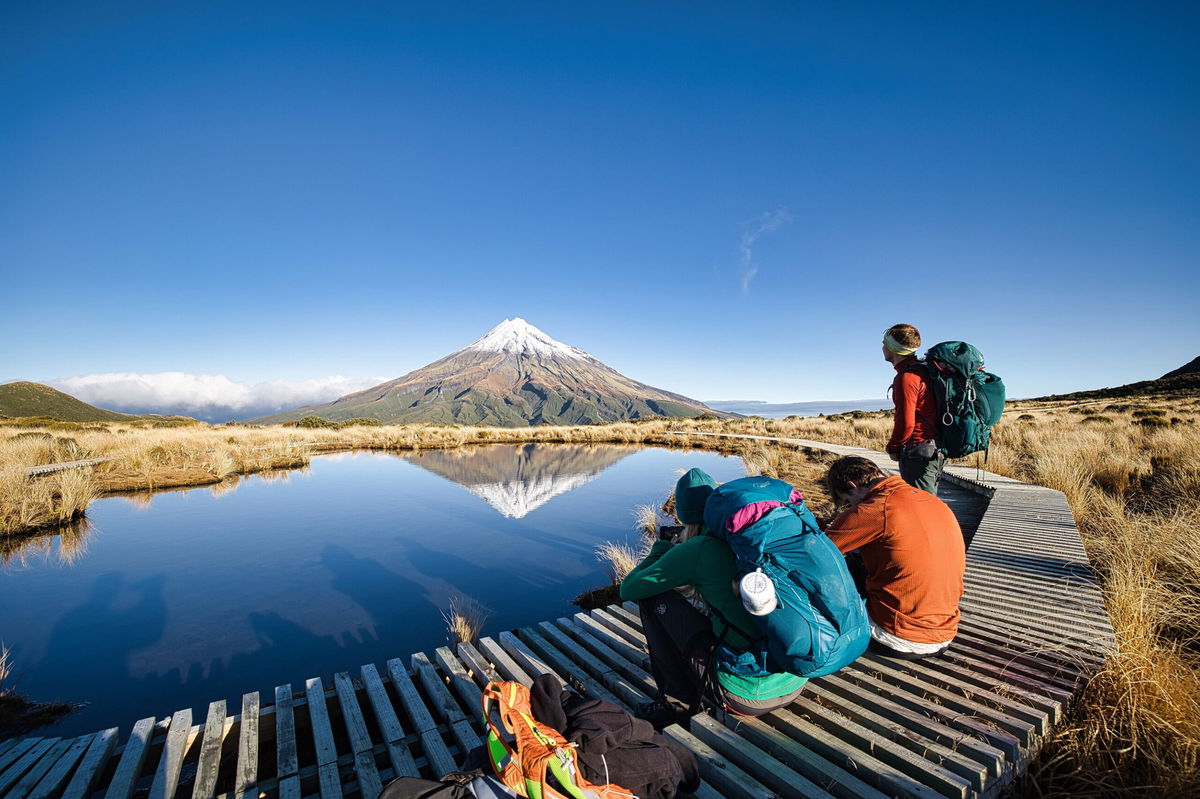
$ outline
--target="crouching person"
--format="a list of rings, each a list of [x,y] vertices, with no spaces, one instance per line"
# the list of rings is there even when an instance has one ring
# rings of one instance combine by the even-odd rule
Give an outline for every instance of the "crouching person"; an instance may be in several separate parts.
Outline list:
[[[930,493],[914,488],[897,475],[886,477],[872,461],[858,456],[846,456],[831,464],[826,481],[835,501],[849,506],[825,529],[828,536],[853,562],[857,550],[866,579],[860,589],[866,598],[872,641],[870,650],[902,659],[916,659],[936,655],[949,646],[957,631],[965,565],[965,543],[960,527],[948,505]]]
[[[717,484],[706,472],[693,468],[678,481],[675,494],[676,514],[684,529],[664,528],[649,553],[621,583],[620,594],[623,600],[637,601],[650,654],[652,675],[662,697],[638,709],[636,714],[660,728],[685,719],[703,697],[742,715],[757,716],[791,703],[801,691],[807,679],[784,671],[744,676],[721,669],[721,658],[712,656],[719,643],[732,652],[750,651],[763,635],[733,589],[740,572],[729,544],[713,535],[703,524],[705,503]],[[707,617],[675,589],[685,586],[693,586],[710,611]]]

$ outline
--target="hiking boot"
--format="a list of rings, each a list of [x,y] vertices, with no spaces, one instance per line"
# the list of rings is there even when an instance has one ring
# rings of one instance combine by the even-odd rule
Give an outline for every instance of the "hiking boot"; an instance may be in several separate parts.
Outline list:
[[[686,711],[680,710],[670,703],[662,699],[639,704],[635,709],[633,715],[637,718],[647,721],[658,731],[674,723],[685,723],[689,717]]]

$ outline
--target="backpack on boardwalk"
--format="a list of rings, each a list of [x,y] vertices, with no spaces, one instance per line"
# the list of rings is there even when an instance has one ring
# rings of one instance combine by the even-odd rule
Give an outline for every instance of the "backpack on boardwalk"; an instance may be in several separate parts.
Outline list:
[[[742,658],[720,663],[727,672],[752,677],[763,671],[784,671],[801,676],[814,677],[830,674],[854,661],[866,650],[870,637],[864,600],[860,597],[840,551],[823,532],[798,491],[784,481],[763,477],[747,477],[726,482],[714,491],[705,504],[704,523],[715,535],[728,542],[742,572],[760,571],[773,582],[777,607],[765,615],[753,616],[765,635],[762,653],[746,653]]]
[[[530,690],[518,682],[490,682],[483,691],[483,715],[488,728],[486,748],[490,762],[502,782],[517,795],[529,799],[631,799],[633,793],[619,786],[612,784],[597,786],[585,779],[580,769],[575,745],[567,741],[559,732],[535,719],[532,712]],[[492,715],[493,708],[497,711],[503,733]]]
[[[951,341],[937,344],[927,351],[925,361],[931,385],[936,398],[939,415],[937,442],[939,449],[947,458],[957,458],[989,448],[991,428],[998,422],[1004,409],[1005,389],[1001,377],[983,370],[984,358],[975,347],[964,342]]]

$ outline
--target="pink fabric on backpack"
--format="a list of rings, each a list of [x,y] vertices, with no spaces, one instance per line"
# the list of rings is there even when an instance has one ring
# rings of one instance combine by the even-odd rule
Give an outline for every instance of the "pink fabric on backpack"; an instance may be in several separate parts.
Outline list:
[[[731,515],[727,521],[726,528],[728,533],[736,533],[755,523],[776,508],[783,507],[785,503],[771,500],[747,504]],[[804,501],[803,494],[798,490],[793,488],[790,495],[788,504],[798,504]]]
[[[745,505],[728,518],[726,528],[729,533],[736,533],[755,523],[776,508],[783,507],[784,503],[777,501],[761,501]]]

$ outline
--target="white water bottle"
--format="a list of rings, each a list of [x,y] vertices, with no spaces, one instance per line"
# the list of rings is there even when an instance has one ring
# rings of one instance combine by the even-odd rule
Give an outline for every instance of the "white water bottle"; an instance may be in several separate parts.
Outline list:
[[[739,592],[743,606],[750,615],[761,616],[766,615],[773,611],[778,605],[775,588],[770,578],[759,569],[743,576],[739,583]]]

